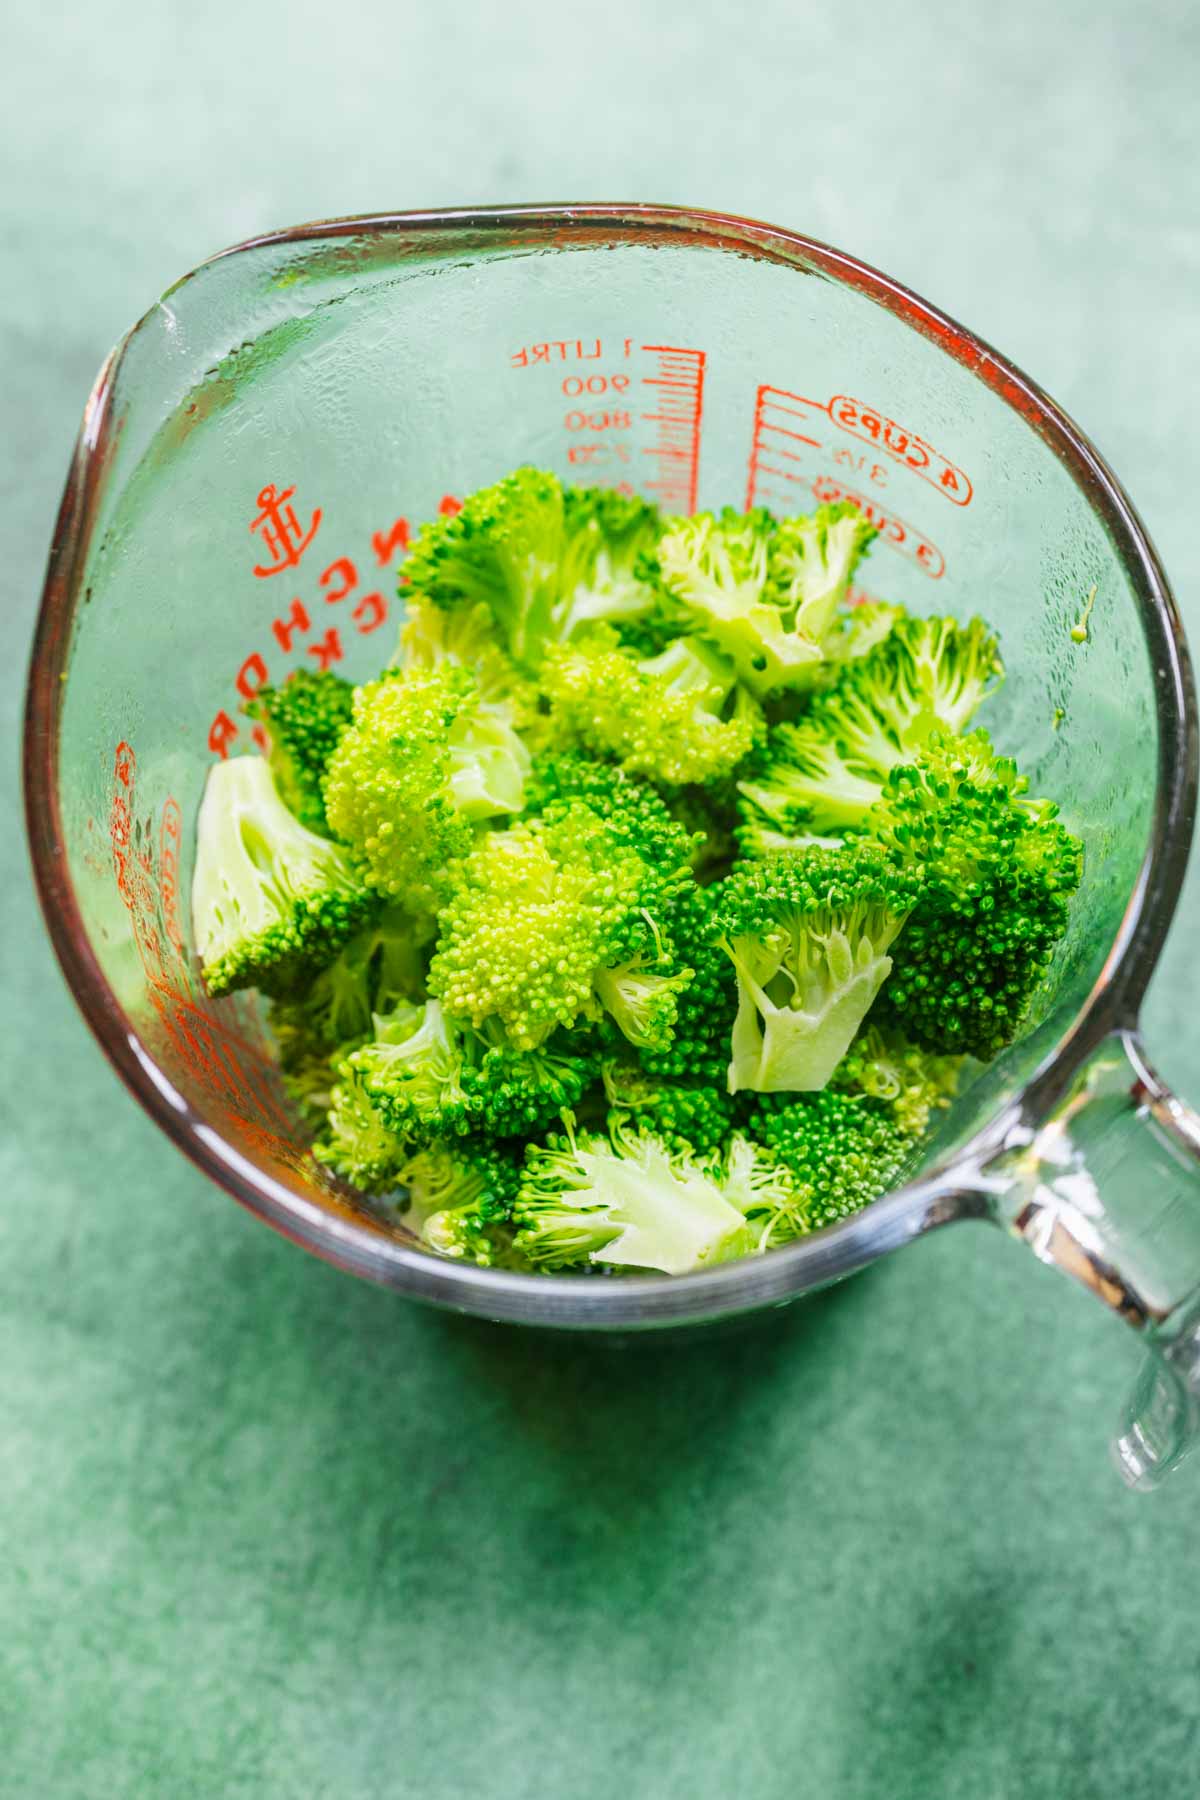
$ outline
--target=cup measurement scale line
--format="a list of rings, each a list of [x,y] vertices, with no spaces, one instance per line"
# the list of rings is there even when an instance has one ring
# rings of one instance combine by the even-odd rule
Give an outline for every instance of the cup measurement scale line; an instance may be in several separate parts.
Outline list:
[[[696,508],[704,391],[707,356],[702,350],[657,344],[642,345],[643,353],[655,358],[655,373],[641,377],[641,387],[649,391],[650,407],[639,414],[642,422],[653,427],[653,441],[642,446],[642,455],[651,459],[655,474],[642,485],[653,494],[665,513],[691,514]]]

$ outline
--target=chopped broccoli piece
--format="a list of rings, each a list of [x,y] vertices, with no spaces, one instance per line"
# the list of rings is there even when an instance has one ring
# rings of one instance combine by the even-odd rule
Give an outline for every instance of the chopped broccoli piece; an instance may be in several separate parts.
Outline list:
[[[541,815],[487,835],[461,866],[454,889],[440,916],[441,934],[430,972],[430,991],[442,1000],[448,1013],[479,1028],[492,1019],[502,1026],[517,1048],[534,1049],[557,1028],[596,1018],[606,1004],[613,1006],[617,1023],[647,1044],[670,1042],[677,993],[688,965],[675,959],[673,943],[661,924],[671,901],[690,881],[690,840],[651,793],[612,784],[619,801],[604,814],[576,797],[546,803]]]
[[[744,854],[760,854],[780,836],[786,839],[863,829],[891,771],[911,761],[935,728],[961,732],[1003,672],[994,638],[978,618],[963,628],[951,619],[901,619],[894,624],[889,634],[871,653],[845,667],[831,688],[815,697],[805,718],[777,725],[739,786],[740,844]]]
[[[604,1091],[608,1103],[607,1127],[616,1137],[629,1128],[650,1133],[670,1149],[706,1156],[722,1148],[733,1127],[733,1104],[724,1087],[685,1082],[673,1082],[650,1076],[637,1066],[609,1061],[602,1068]]]
[[[301,971],[332,958],[377,904],[341,849],[302,825],[281,799],[267,761],[255,755],[214,763],[209,772],[199,813],[191,903],[194,934],[208,992],[215,996],[252,986],[271,994],[294,985]]]
[[[332,670],[314,671],[302,668],[295,670],[280,687],[262,687],[244,710],[263,725],[269,736],[268,761],[280,796],[303,825],[315,832],[329,836],[322,786],[330,758],[350,724],[354,689],[351,683]]]
[[[449,666],[466,669],[472,675],[479,700],[489,705],[508,707],[513,726],[523,733],[540,730],[539,700],[536,685],[515,665],[500,641],[490,609],[482,602],[469,602],[457,607],[440,607],[420,592],[406,594],[406,612],[399,636],[396,661],[407,675],[427,675]]]
[[[634,619],[655,607],[655,591],[636,574],[636,564],[657,539],[660,527],[657,512],[647,503],[602,490],[563,489],[555,475],[524,467],[499,482],[470,496],[459,513],[424,524],[403,569],[405,590],[454,610],[473,603],[486,604],[510,656],[523,670],[536,671],[548,649],[583,624],[609,619]]]
[[[924,1134],[934,1113],[947,1107],[956,1092],[964,1057],[926,1051],[909,1042],[895,1026],[869,1020],[836,1070],[831,1086],[862,1093],[885,1103],[898,1128],[915,1139]]]
[[[747,1253],[755,1244],[741,1212],[722,1192],[717,1173],[709,1164],[670,1147],[652,1135],[631,1133],[612,1139],[597,1136],[557,1139],[529,1149],[512,1215],[516,1230],[514,1247],[534,1269],[551,1271],[589,1264],[653,1269],[675,1274],[713,1265]]]
[[[789,1171],[792,1190],[762,1209],[754,1221],[764,1227],[758,1246],[766,1249],[853,1215],[896,1183],[909,1163],[916,1140],[901,1128],[882,1101],[830,1088],[789,1098],[780,1095],[764,1096],[749,1119],[749,1136]]]
[[[838,606],[843,599],[858,560],[876,532],[849,502],[820,507],[812,517],[789,519],[780,527],[763,508],[739,515],[732,509],[667,520],[654,562],[660,584],[682,614],[685,626],[708,637],[752,693],[761,696],[780,689],[811,687],[821,670]]]
[[[985,732],[978,730],[965,739],[934,732],[914,763],[894,770],[867,827],[901,869],[921,871],[923,894],[898,945],[884,1006],[919,1046],[949,1054],[966,1053],[987,1061],[1010,1042],[1023,1021],[1068,923],[1069,903],[1082,875],[1082,847],[1062,824],[1052,803],[1030,799],[1027,782],[1011,759],[998,756]]]
[[[532,1049],[515,1049],[494,1026],[479,1033],[448,1018],[438,1001],[430,999],[418,1008],[403,1002],[388,1015],[375,1017],[372,1038],[352,1051],[344,1064],[392,1133],[412,1143],[482,1131],[498,1136],[535,1133],[571,1109],[596,1075],[595,1061],[586,1054],[548,1044]]]
[[[373,1015],[389,1013],[399,1000],[415,1000],[423,994],[432,926],[430,920],[413,918],[397,908],[390,908],[350,939],[327,967],[303,973],[294,990],[276,994],[270,1015],[286,1085],[303,1112],[321,1115],[328,1110],[337,1064],[354,1048],[371,1037]]]
[[[408,1191],[408,1207],[402,1221],[419,1232],[423,1243],[442,1254],[487,1267],[511,1262],[511,1214],[521,1178],[522,1155],[502,1145],[492,1145],[482,1140],[457,1140],[452,1144],[437,1142],[418,1152],[403,1168],[402,1177]]]
[[[888,952],[920,894],[920,878],[897,869],[873,845],[853,844],[840,851],[808,850],[738,865],[724,885],[718,905],[721,942],[737,973],[739,996],[728,1074],[729,1090],[808,1091],[825,1087],[893,967]]]
[[[657,656],[639,660],[621,649],[614,631],[600,626],[578,641],[550,651],[542,675],[542,690],[550,702],[551,721],[566,741],[672,789],[689,783],[702,784],[729,774],[748,754],[762,725],[757,703],[735,686],[734,668],[695,638],[681,638]]]
[[[771,545],[771,572],[775,600],[795,634],[825,648],[850,584],[855,567],[878,533],[853,502],[844,501],[820,506],[813,515],[786,518],[779,523]]]
[[[361,857],[367,881],[385,895],[424,908],[446,887],[452,862],[470,852],[476,822],[520,811],[530,754],[512,726],[509,708],[480,701],[473,677],[466,668],[444,665],[427,674],[368,683],[355,690],[354,721],[335,752],[325,782],[326,809],[332,829]]]

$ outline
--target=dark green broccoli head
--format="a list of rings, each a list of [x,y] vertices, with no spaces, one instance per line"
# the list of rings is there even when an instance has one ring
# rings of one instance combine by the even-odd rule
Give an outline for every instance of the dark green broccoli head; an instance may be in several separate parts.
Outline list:
[[[314,671],[303,668],[295,670],[280,687],[263,687],[244,710],[264,726],[269,736],[268,760],[280,795],[298,819],[312,831],[328,835],[322,783],[331,758],[351,720],[354,686],[332,670]]]

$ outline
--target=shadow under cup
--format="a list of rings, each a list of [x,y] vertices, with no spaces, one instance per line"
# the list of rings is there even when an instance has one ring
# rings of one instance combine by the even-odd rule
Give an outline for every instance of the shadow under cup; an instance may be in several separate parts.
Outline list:
[[[1083,438],[1021,375],[934,310],[851,259],[769,226],[662,209],[600,207],[406,216],[308,227],[244,246],[200,267],[155,305],[108,361],[89,404],[56,535],[31,676],[27,773],[34,861],[51,932],[71,985],[109,1057],[162,1128],[237,1199],[326,1258],[416,1296],[491,1317],[576,1327],[659,1327],[749,1312],[835,1279],[931,1226],[965,1214],[1002,1216],[1032,1239],[1023,1208],[1047,1218],[1032,1181],[1004,1159],[1031,1153],[1112,1034],[1130,1030],[1177,894],[1187,851],[1194,781],[1187,661],[1165,583],[1129,503]],[[212,757],[252,748],[244,700],[297,667],[331,667],[360,680],[391,658],[399,622],[395,569],[417,524],[521,463],[544,465],[572,483],[628,484],[673,511],[758,504],[793,513],[844,495],[866,508],[880,534],[860,574],[863,590],[925,613],[982,614],[999,630],[1009,679],[986,708],[986,724],[1086,843],[1085,875],[1068,934],[1028,1035],[966,1088],[912,1182],[854,1219],[765,1257],[684,1278],[531,1277],[462,1267],[422,1252],[388,1214],[321,1175],[277,1077],[270,1038],[255,999],[208,1000],[196,975],[188,908],[196,811]],[[1071,635],[1091,597],[1085,639]]]

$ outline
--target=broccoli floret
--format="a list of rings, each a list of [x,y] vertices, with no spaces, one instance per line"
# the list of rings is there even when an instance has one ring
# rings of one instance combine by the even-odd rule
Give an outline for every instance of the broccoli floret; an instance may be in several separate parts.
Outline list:
[[[859,557],[875,533],[852,505],[823,506],[810,517],[788,519],[778,526],[763,508],[739,515],[732,509],[667,520],[654,558],[658,579],[690,628],[708,637],[752,693],[761,696],[777,690],[810,687],[819,674],[838,605],[843,598]]]
[[[578,641],[550,651],[542,675],[542,690],[550,704],[552,724],[562,738],[669,788],[704,783],[729,774],[748,754],[761,727],[761,709],[735,683],[734,668],[695,638],[680,638],[658,656],[640,660],[622,650],[614,631],[600,626]]]
[[[284,1084],[304,1113],[323,1115],[328,1109],[338,1061],[371,1036],[373,1015],[389,1013],[399,1000],[414,1000],[422,995],[433,926],[427,918],[413,918],[398,908],[389,908],[376,920],[352,937],[328,966],[315,973],[306,970],[294,989],[275,996],[270,1007],[270,1023],[279,1048]]]
[[[812,515],[788,517],[780,522],[771,544],[771,576],[774,599],[793,633],[820,646],[823,653],[858,562],[878,533],[854,503],[845,501],[822,505]]]
[[[599,1136],[557,1138],[528,1150],[513,1214],[515,1250],[535,1269],[550,1271],[590,1265],[654,1269],[676,1275],[741,1256],[754,1247],[753,1237],[740,1210],[725,1197],[712,1164],[670,1147],[647,1133],[627,1133],[613,1140]]]
[[[665,928],[678,956],[691,971],[691,980],[679,997],[673,1037],[665,1046],[640,1048],[638,1062],[647,1073],[668,1081],[692,1081],[705,1085],[724,1086],[729,1059],[730,1035],[737,1010],[737,984],[732,965],[721,944],[717,914],[720,886],[702,888],[693,881],[682,886],[665,908]]]
[[[311,1151],[316,1161],[365,1192],[383,1195],[399,1186],[401,1171],[412,1154],[409,1139],[392,1131],[366,1090],[362,1074],[347,1061],[340,1062],[323,1127]],[[408,1014],[420,1017],[420,1007],[407,1007]],[[399,1031],[398,1008],[392,1016]]]
[[[717,913],[722,945],[734,966],[740,991],[728,1072],[729,1092],[749,1088],[764,1092],[820,1090],[832,1076],[893,966],[888,953],[921,891],[919,877],[897,869],[873,845],[852,844],[837,852],[815,849],[738,864],[721,891]]]
[[[933,729],[961,732],[1003,673],[995,638],[978,618],[963,627],[947,617],[921,620],[904,617],[869,654],[845,667],[830,689],[816,696],[803,720],[776,725],[739,787],[740,848],[751,856],[774,844],[774,833],[786,838],[862,830],[892,770],[912,761]]]
[[[768,1248],[853,1215],[894,1185],[909,1164],[916,1139],[900,1127],[883,1102],[832,1088],[795,1097],[764,1096],[750,1117],[748,1132],[791,1176],[791,1190],[751,1216],[762,1229],[758,1247]]]
[[[964,1056],[935,1053],[915,1046],[895,1025],[868,1020],[832,1078],[833,1087],[859,1092],[884,1103],[899,1129],[916,1140],[924,1134],[934,1113],[947,1107],[958,1088]]]
[[[255,755],[215,763],[210,769],[199,812],[191,904],[193,931],[208,991],[215,996],[254,985],[269,995],[293,986],[303,971],[333,957],[377,904],[343,850],[302,825],[281,799],[267,762]]]
[[[452,893],[440,916],[441,935],[430,971],[430,990],[454,1017],[478,1027],[495,1020],[519,1049],[536,1048],[557,1028],[596,1018],[605,1004],[634,1041],[669,1043],[677,996],[688,965],[678,959],[663,922],[672,899],[690,880],[690,840],[650,792],[612,782],[618,801],[603,812],[576,797],[547,802],[540,816],[487,835],[461,866]]]
[[[487,606],[510,656],[525,670],[536,670],[549,646],[564,639],[581,624],[609,618],[632,619],[654,608],[655,592],[637,576],[635,564],[659,535],[658,514],[644,502],[601,490],[567,490],[547,471],[524,468],[470,497],[459,513],[423,525],[404,567],[404,590],[454,610],[477,602]]]
[[[438,1001],[428,999],[421,1008],[402,1004],[389,1015],[375,1018],[373,1038],[350,1054],[345,1064],[390,1131],[412,1143],[481,1131],[500,1136],[535,1133],[571,1109],[596,1076],[596,1061],[578,1048],[562,1049],[550,1044],[518,1051],[493,1025],[480,1032],[463,1027],[447,1016]]]
[[[468,669],[474,680],[479,699],[487,704],[507,707],[514,726],[523,734],[541,730],[538,691],[531,679],[516,667],[500,641],[490,609],[482,602],[467,602],[457,607],[438,606],[420,592],[408,593],[402,588],[407,608],[399,637],[395,662],[409,675],[426,675],[448,666]]]
[[[788,841],[860,829],[882,793],[882,780],[866,778],[851,767],[835,741],[815,719],[774,726],[752,772],[739,782],[737,842],[744,855],[760,855],[787,846]]]
[[[314,671],[302,668],[293,672],[280,687],[263,687],[246,707],[246,712],[265,726],[269,739],[268,759],[280,796],[303,825],[316,832],[328,836],[322,782],[333,753],[351,722],[353,685],[332,670]]]
[[[635,632],[647,630],[659,604],[655,586],[638,572],[661,536],[662,522],[658,508],[638,497],[624,495],[610,489],[565,487],[563,491],[565,542],[560,574],[560,598],[556,609],[555,630],[560,641],[602,621]]]
[[[405,1165],[400,1174],[407,1189],[408,1206],[401,1221],[419,1233],[423,1244],[441,1254],[487,1267],[512,1262],[510,1217],[521,1179],[522,1152],[481,1140],[457,1140],[453,1144],[435,1143],[418,1152]]]
[[[666,1081],[630,1064],[609,1061],[602,1068],[604,1092],[608,1105],[606,1123],[610,1133],[618,1137],[630,1128],[647,1132],[671,1149],[706,1156],[722,1148],[733,1127],[733,1104],[723,1086]]]
[[[920,749],[933,728],[961,734],[1004,673],[995,637],[979,618],[962,625],[950,618],[905,618],[866,656],[848,665],[831,689],[816,698],[809,717],[811,725],[838,746],[849,766],[866,779],[879,783]]]
[[[935,731],[914,764],[894,770],[867,826],[900,869],[920,870],[924,893],[898,944],[884,1007],[918,1045],[947,1054],[968,1053],[986,1062],[1011,1041],[1025,1017],[1069,920],[1069,901],[1082,875],[1082,846],[1062,824],[1052,803],[1030,799],[1027,782],[1011,759],[998,756],[985,732],[977,731],[963,739]]]
[[[827,658],[832,662],[848,662],[864,657],[888,637],[895,625],[906,616],[904,607],[878,599],[853,605],[842,612],[825,646]]]
[[[355,690],[353,723],[336,750],[325,781],[326,808],[331,827],[361,857],[368,882],[384,894],[420,906],[429,905],[446,884],[450,864],[470,851],[476,822],[519,811],[531,756],[512,726],[509,708],[481,701],[469,670],[446,664],[424,675],[370,682]]]

